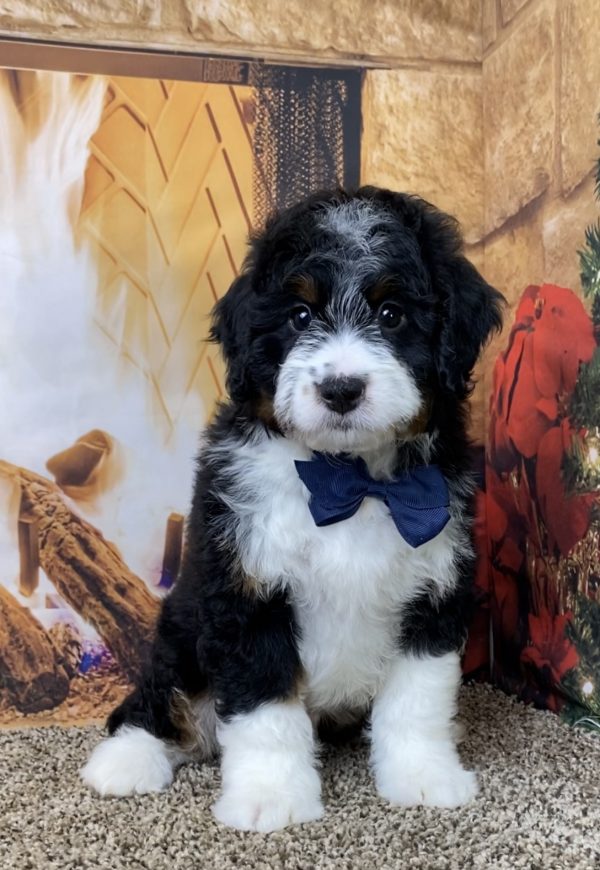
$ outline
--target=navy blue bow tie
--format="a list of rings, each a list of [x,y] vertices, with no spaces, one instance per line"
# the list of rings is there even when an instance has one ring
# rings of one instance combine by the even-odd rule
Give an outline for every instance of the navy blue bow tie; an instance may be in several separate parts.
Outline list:
[[[297,472],[311,494],[309,508],[317,526],[325,526],[348,518],[356,513],[365,497],[370,496],[383,500],[389,509],[396,526],[403,538],[414,548],[426,543],[440,533],[450,518],[448,510],[449,500],[447,484],[438,466],[421,466],[389,481],[376,481],[370,475],[364,460],[343,454],[334,456],[315,452],[311,461],[295,461]]]

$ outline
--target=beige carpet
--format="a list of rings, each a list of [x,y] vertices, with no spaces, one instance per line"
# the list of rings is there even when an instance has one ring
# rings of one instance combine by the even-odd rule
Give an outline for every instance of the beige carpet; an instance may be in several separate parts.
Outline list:
[[[462,749],[465,761],[480,772],[483,792],[474,803],[456,812],[425,809],[402,810],[389,807],[375,796],[366,761],[366,745],[360,742],[326,751],[322,764],[327,812],[323,821],[272,835],[242,834],[219,827],[208,812],[219,785],[216,766],[186,766],[167,793],[122,800],[100,799],[84,790],[76,772],[101,732],[96,728],[63,730],[56,728],[0,732],[0,869],[12,870],[68,870],[87,867],[108,870],[168,870],[268,868],[307,870],[311,868],[457,870],[488,868],[539,870],[598,870],[600,866],[600,736],[567,728],[554,715],[527,708],[484,686],[464,689],[460,707],[467,734]]]

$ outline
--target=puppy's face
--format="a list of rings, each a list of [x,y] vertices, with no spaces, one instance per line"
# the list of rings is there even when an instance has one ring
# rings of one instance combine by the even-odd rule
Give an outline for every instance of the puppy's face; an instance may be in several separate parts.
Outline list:
[[[433,369],[431,347],[435,323],[430,287],[416,241],[398,221],[369,201],[354,200],[345,203],[328,205],[313,217],[309,245],[276,279],[286,303],[286,321],[281,360],[275,381],[274,406],[276,419],[283,430],[292,432],[311,448],[331,452],[365,448],[394,437],[396,431],[408,428],[422,410]]]
[[[413,430],[436,388],[466,394],[468,378],[482,342],[497,321],[497,295],[460,255],[455,224],[423,201],[368,188],[351,197],[340,193],[315,197],[275,218],[254,245],[243,273],[217,308],[214,333],[224,346],[232,399],[246,404],[313,449],[334,453],[370,449]],[[459,334],[468,311],[457,317],[455,310],[458,297],[467,295],[475,322],[468,324],[471,337]]]

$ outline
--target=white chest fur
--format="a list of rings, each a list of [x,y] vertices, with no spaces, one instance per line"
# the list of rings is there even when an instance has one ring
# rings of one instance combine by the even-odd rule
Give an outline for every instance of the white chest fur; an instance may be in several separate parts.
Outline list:
[[[403,605],[430,584],[445,589],[454,582],[453,556],[462,535],[453,519],[436,539],[416,549],[410,548],[398,532],[384,502],[367,497],[355,515],[343,521],[321,528],[316,526],[308,508],[309,495],[296,472],[293,460],[310,458],[305,448],[288,439],[272,438],[259,443],[235,446],[229,472],[233,486],[229,488],[228,502],[236,517],[236,543],[244,571],[267,589],[280,585],[288,589],[299,625],[301,656],[306,674],[309,707],[321,711],[334,711],[345,707],[362,708],[370,702],[386,674],[387,665],[397,648]]]

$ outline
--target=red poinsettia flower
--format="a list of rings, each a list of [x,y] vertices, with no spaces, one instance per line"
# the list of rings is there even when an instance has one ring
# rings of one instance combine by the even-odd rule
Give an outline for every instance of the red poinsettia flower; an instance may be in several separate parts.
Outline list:
[[[542,436],[557,423],[560,404],[568,398],[574,389],[581,363],[590,361],[596,346],[592,322],[582,303],[571,290],[553,285],[532,286],[525,289],[518,308],[506,351],[497,361],[494,373],[494,390],[491,403],[490,451],[492,463],[500,470],[508,470],[516,464],[519,453],[526,458],[535,457]]]
[[[549,676],[551,685],[559,684],[566,673],[576,667],[579,662],[579,657],[576,649],[567,636],[565,630],[568,623],[571,619],[571,614],[552,615],[547,609],[543,609],[539,615],[529,614],[529,626],[530,644],[521,651],[521,661],[526,664],[531,664],[540,672],[547,671]]]
[[[542,438],[539,443],[536,468],[536,482],[537,496],[541,514],[548,532],[550,548],[557,547],[563,555],[567,555],[586,534],[590,521],[590,513],[595,500],[594,494],[567,496],[561,474],[561,469],[564,453],[569,450],[574,434],[567,421],[563,420],[560,426],[553,427]]]

